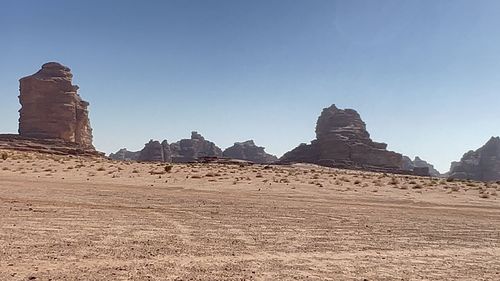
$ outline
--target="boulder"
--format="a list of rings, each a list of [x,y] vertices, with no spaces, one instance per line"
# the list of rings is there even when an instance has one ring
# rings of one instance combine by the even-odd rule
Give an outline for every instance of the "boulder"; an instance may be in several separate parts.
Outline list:
[[[32,75],[20,79],[20,91],[19,100],[21,104],[19,124],[19,133],[22,137],[42,139],[58,139],[68,142],[76,143],[84,147],[93,148],[92,141],[92,131],[88,114],[88,109],[89,103],[81,99],[77,92],[79,88],[72,84],[72,75],[70,69],[67,67],[55,62],[50,62],[43,65],[41,70]]]
[[[244,142],[237,142],[232,146],[223,151],[223,156],[229,158],[249,161],[255,163],[267,164],[275,162],[279,159],[275,156],[270,154],[265,153],[265,148],[263,147],[256,146],[253,140],[249,140]]]
[[[483,146],[476,150],[465,153],[459,162],[453,162],[449,173],[449,177],[457,179],[466,179],[482,181],[500,181],[500,137],[493,137]]]
[[[318,119],[316,127],[316,139],[309,144],[301,144],[296,148],[282,156],[278,162],[284,163],[303,162],[335,167],[373,170],[396,171],[400,170],[402,162],[402,155],[391,151],[386,150],[387,146],[385,143],[378,143],[371,140],[365,124],[358,113],[352,109],[339,109],[334,105],[324,109]]]

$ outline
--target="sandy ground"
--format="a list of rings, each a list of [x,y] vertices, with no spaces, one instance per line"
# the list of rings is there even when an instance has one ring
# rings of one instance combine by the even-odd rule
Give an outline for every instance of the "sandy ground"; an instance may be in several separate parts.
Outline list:
[[[0,159],[0,280],[500,280],[500,214],[499,183],[449,182],[439,179],[338,170],[305,165],[267,167],[258,165],[244,167],[218,164],[174,165],[170,172],[165,172],[165,164],[115,162],[106,160],[62,157],[8,152],[7,160]]]

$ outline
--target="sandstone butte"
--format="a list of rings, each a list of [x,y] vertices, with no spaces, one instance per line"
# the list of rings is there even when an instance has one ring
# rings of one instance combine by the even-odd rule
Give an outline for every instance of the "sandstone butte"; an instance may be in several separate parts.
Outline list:
[[[78,86],[72,84],[73,75],[68,67],[56,62],[50,62],[43,65],[41,69],[34,74],[20,79],[20,91],[19,100],[21,105],[19,123],[18,135],[0,135],[0,148],[60,154],[89,155],[103,155],[96,151],[92,143],[92,129],[90,124],[88,108],[89,104],[78,95]]]
[[[362,120],[359,114],[354,109],[339,109],[334,104],[329,107],[324,109],[318,119],[316,127],[316,139],[309,144],[302,144],[284,155],[280,158],[279,162],[284,163],[302,162],[311,163],[332,167],[371,170],[393,172],[402,172],[401,168],[402,164],[402,155],[398,153],[386,150],[387,144],[372,141],[369,134],[366,129],[366,125]]]

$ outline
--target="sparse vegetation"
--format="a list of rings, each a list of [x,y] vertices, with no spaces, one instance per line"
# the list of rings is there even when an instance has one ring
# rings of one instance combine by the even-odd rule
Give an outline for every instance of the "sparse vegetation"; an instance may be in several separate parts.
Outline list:
[[[170,173],[172,171],[173,167],[173,165],[166,165],[164,168],[165,172]]]

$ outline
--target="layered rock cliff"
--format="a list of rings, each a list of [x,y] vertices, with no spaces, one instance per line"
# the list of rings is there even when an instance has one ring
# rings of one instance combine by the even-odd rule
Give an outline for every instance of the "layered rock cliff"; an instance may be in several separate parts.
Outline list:
[[[483,181],[496,181],[500,180],[500,137],[493,137],[483,146],[476,150],[465,153],[459,162],[453,162],[449,173],[449,177],[457,179],[467,179]]]

